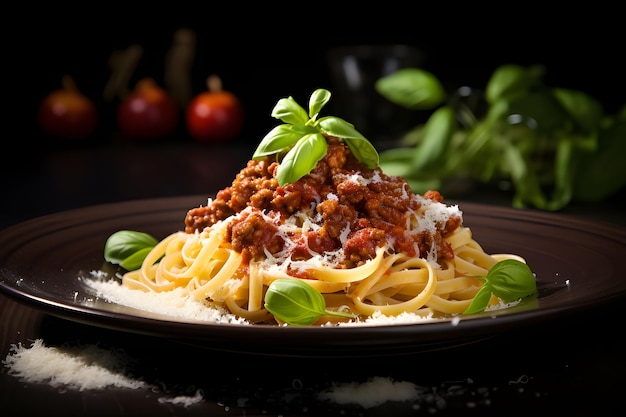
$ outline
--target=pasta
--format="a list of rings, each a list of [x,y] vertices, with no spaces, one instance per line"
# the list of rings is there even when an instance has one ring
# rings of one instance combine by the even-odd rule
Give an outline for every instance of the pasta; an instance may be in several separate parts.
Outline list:
[[[323,295],[328,311],[352,312],[355,319],[323,315],[316,323],[320,324],[363,319],[378,314],[393,316],[409,313],[424,317],[448,317],[465,311],[483,284],[477,277],[485,276],[498,261],[505,259],[525,260],[515,254],[487,254],[473,237],[471,229],[462,224],[462,213],[458,207],[446,205],[437,190],[420,195],[413,194],[404,178],[387,175],[378,168],[370,169],[356,159],[347,145],[329,136],[327,153],[310,173],[293,183],[279,186],[275,177],[279,163],[268,157],[249,161],[236,177],[231,186],[222,190],[204,206],[189,209],[185,219],[185,230],[176,231],[160,241],[148,255],[139,269],[124,273],[122,283],[126,288],[160,292],[182,287],[190,298],[206,300],[254,323],[280,322],[264,307],[264,298],[270,284],[277,279],[302,280]],[[492,294],[489,304],[497,304],[502,301]]]

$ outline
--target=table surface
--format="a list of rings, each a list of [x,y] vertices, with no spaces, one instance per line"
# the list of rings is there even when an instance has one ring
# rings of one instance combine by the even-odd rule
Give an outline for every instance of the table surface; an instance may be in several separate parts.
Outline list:
[[[618,415],[625,404],[626,344],[623,339],[622,299],[558,322],[495,336],[465,346],[408,355],[359,358],[295,358],[259,356],[213,351],[151,336],[98,328],[53,316],[0,294],[0,357],[5,360],[14,344],[29,346],[34,339],[42,339],[48,346],[95,345],[114,352],[122,351],[133,360],[133,373],[153,386],[137,389],[109,388],[81,391],[25,382],[10,374],[4,365],[0,372],[0,410],[16,415],[126,415],[177,416],[213,415],[238,416],[385,415],[524,415],[536,411],[569,415]],[[0,221],[0,229],[37,216],[90,205],[137,199],[211,193],[228,185],[250,156],[249,148],[234,146],[166,145],[74,149],[36,154],[19,168],[3,168],[0,185],[5,190]],[[421,390],[418,399],[408,402],[390,402],[370,408],[320,402],[316,395],[335,383],[364,383],[375,376],[411,382]],[[573,205],[563,210],[563,216],[578,216],[613,223],[620,229],[626,225],[624,201],[619,198],[599,205]],[[508,204],[502,195],[473,193],[465,197],[470,201],[492,204]],[[203,399],[187,407],[174,398],[193,398],[199,391]]]

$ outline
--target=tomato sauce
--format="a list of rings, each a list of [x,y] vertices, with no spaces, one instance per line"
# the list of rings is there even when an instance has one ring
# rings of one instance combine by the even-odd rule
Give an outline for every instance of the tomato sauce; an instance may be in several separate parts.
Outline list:
[[[452,249],[443,238],[461,225],[461,216],[454,215],[436,225],[436,229],[407,233],[407,216],[419,209],[422,203],[411,191],[407,181],[400,177],[387,175],[379,169],[369,169],[355,158],[345,144],[336,138],[328,138],[328,152],[312,171],[294,183],[279,187],[275,175],[278,164],[270,159],[252,160],[237,174],[230,187],[220,190],[209,205],[190,209],[185,217],[185,232],[190,233],[198,232],[251,206],[255,210],[244,213],[229,225],[227,236],[234,249],[242,253],[246,262],[264,259],[268,253],[275,255],[289,247],[291,259],[305,260],[313,254],[343,250],[345,255],[341,267],[348,268],[357,266],[374,257],[377,248],[390,243],[394,251],[424,257],[434,249],[439,261],[453,258]],[[296,234],[280,233],[280,224],[295,215],[296,221],[315,223],[315,229]],[[444,199],[438,191],[429,191],[422,197],[440,203]]]

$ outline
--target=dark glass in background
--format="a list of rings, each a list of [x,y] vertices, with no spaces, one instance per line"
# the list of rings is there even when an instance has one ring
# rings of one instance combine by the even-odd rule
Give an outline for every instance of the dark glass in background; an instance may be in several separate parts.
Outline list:
[[[328,70],[330,75],[330,91],[334,94],[328,105],[330,114],[336,115],[350,122],[379,149],[389,147],[410,129],[416,125],[419,119],[416,112],[401,107],[390,102],[376,91],[375,85],[378,80],[403,68],[419,68],[424,64],[425,58],[424,53],[416,46],[397,44],[359,44],[330,47],[327,53]]]

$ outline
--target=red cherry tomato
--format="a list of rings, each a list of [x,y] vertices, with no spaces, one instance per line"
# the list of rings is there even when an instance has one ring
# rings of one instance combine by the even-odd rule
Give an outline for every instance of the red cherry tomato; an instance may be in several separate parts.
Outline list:
[[[222,90],[221,85],[221,80],[216,76],[210,76],[207,81],[208,90],[197,95],[188,105],[186,115],[186,122],[189,133],[196,141],[201,142],[227,141],[236,137],[241,131],[243,126],[244,116],[243,108],[238,97],[231,92]]]
[[[123,99],[118,108],[117,117],[117,122],[123,136],[130,139],[146,140],[162,138],[172,134],[177,126],[179,118],[179,112],[175,103],[168,93],[150,78],[146,78],[139,81],[133,91]]]
[[[43,131],[54,136],[65,139],[80,140],[85,139],[91,135],[95,131],[98,121],[98,115],[96,107],[90,99],[78,90],[71,77],[65,75],[62,82],[63,88],[49,93],[40,103],[37,116],[39,124]]]

